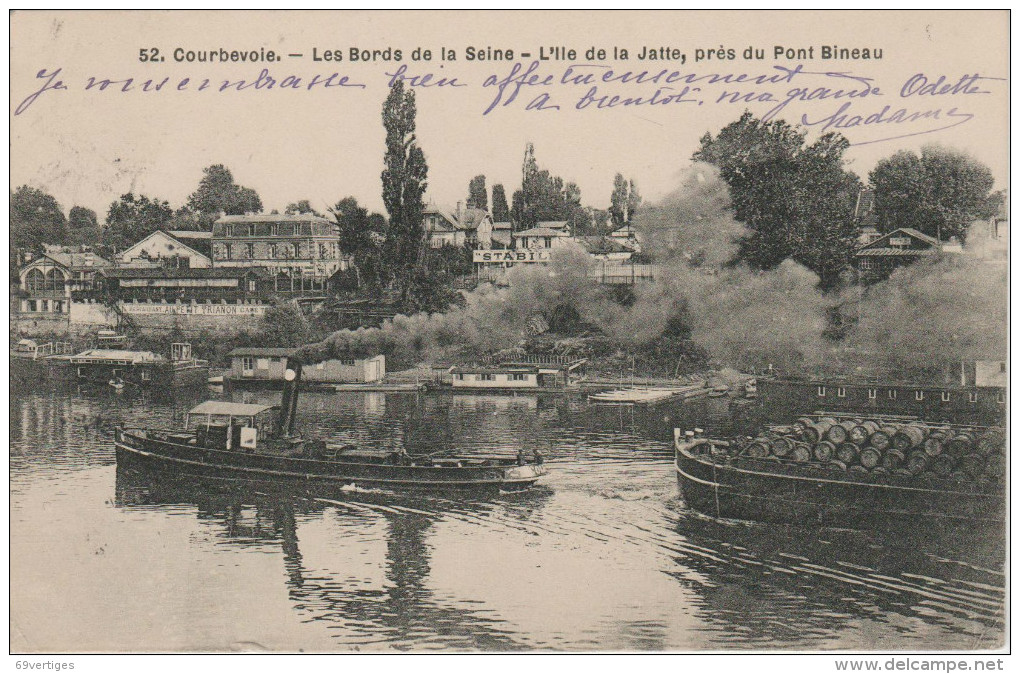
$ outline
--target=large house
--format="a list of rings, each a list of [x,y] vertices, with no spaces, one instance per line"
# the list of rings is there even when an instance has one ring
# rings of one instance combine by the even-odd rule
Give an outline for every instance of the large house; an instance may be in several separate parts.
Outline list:
[[[69,314],[72,292],[92,290],[96,275],[100,270],[113,267],[112,263],[93,252],[87,250],[71,248],[49,247],[47,252],[27,262],[19,271],[22,294],[19,301],[21,314]]]
[[[349,268],[349,260],[340,252],[338,231],[336,224],[324,218],[310,214],[288,215],[271,214],[267,215],[225,215],[214,223],[211,239],[213,266],[219,268],[265,268],[275,279],[275,292],[325,291],[327,280],[337,272]]]
[[[939,254],[943,249],[937,239],[912,228],[900,228],[883,235],[860,247],[855,254],[855,263],[862,282],[869,284],[886,279],[896,268],[930,256]]]
[[[177,236],[167,232],[157,230],[118,255],[119,266],[132,268],[143,267],[194,268],[212,268],[212,261],[210,257],[197,249],[194,238],[182,236],[186,234],[206,234],[198,232],[192,233],[176,232]],[[199,241],[203,239],[207,242],[209,237],[201,237]]]
[[[486,210],[470,207],[465,209],[462,202],[458,202],[454,211],[430,203],[423,210],[425,229],[429,239],[429,245],[433,248],[440,248],[444,246],[462,246],[466,245],[488,247],[482,244],[483,237],[491,240],[493,225],[492,217]]]
[[[520,249],[545,249],[563,247],[572,241],[570,231],[566,221],[544,221],[536,223],[535,227],[513,233],[514,247]]]
[[[229,375],[232,384],[257,383],[282,385],[285,377],[287,359],[295,349],[283,348],[253,348],[243,347],[232,350],[228,355],[231,360],[231,369]],[[367,383],[380,381],[385,378],[386,371],[384,354],[366,358],[346,358],[330,359],[304,366],[302,376],[305,383]]]

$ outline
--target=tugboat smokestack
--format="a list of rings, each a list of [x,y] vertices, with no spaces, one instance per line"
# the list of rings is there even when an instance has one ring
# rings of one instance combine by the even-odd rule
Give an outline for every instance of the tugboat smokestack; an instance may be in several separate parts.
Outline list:
[[[289,437],[293,435],[302,369],[302,362],[292,357],[287,357],[284,386],[282,395],[280,416],[277,434],[281,437]]]

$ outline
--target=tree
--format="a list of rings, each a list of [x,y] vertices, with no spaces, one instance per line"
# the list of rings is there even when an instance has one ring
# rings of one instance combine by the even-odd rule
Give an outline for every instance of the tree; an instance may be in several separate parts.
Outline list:
[[[510,210],[507,202],[505,190],[503,184],[495,184],[492,189],[492,217],[494,222],[508,222],[510,219]]]
[[[142,195],[136,197],[132,192],[121,196],[119,200],[111,204],[106,217],[106,226],[102,236],[103,244],[116,251],[124,250],[156,231],[162,229],[170,229],[167,225],[175,215],[168,202]]]
[[[385,219],[379,214],[369,215],[367,209],[360,206],[355,197],[345,197],[330,209],[338,225],[341,252],[352,260],[357,286],[368,285],[382,285],[383,281],[379,247],[377,242],[385,228]]]
[[[75,206],[70,209],[68,220],[68,242],[80,245],[95,245],[100,241],[101,231],[95,211],[81,206]]]
[[[403,81],[397,81],[391,88],[383,107],[382,116],[386,137],[385,167],[382,173],[383,201],[389,216],[389,224],[384,244],[384,262],[395,274],[406,274],[418,264],[424,244],[425,236],[423,213],[423,196],[427,186],[427,166],[423,152],[417,144],[415,133],[416,106],[414,91],[404,91]],[[406,299],[407,283],[401,282]]]
[[[565,183],[561,177],[551,175],[549,171],[538,168],[533,146],[530,142],[526,147],[522,171],[522,188],[514,192],[511,218],[517,231],[528,229],[543,221],[567,221],[573,227],[580,227],[582,231],[590,225],[590,216],[581,204],[581,195],[580,190],[575,183]]]
[[[469,192],[467,200],[467,208],[475,208],[488,211],[488,199],[486,187],[486,179],[484,175],[477,175],[469,182]]]
[[[10,241],[12,249],[27,251],[40,252],[44,244],[62,244],[67,242],[68,234],[67,221],[59,204],[54,197],[38,189],[23,185],[11,193],[9,213],[10,221]]]
[[[247,213],[257,213],[263,211],[263,205],[258,195],[253,189],[236,185],[230,170],[221,164],[206,167],[203,171],[204,175],[200,182],[197,190],[189,196],[187,205],[190,210],[205,214],[243,215]]]
[[[295,347],[302,346],[312,341],[312,331],[309,323],[298,305],[292,302],[282,302],[268,308],[258,322],[257,334],[261,343],[272,347]]]
[[[627,181],[621,173],[617,173],[614,178],[614,184],[611,199],[610,215],[614,228],[619,228],[632,221],[634,215],[642,200],[637,190],[634,180]]]
[[[321,217],[323,216],[313,208],[310,206],[310,201],[306,199],[307,200],[301,200],[295,203],[288,204],[284,212],[286,215],[305,214],[309,214]]]
[[[964,153],[935,145],[929,145],[922,148],[920,156],[911,151],[904,150],[880,161],[868,176],[874,191],[876,217],[881,231],[886,232],[902,227],[910,227],[943,240],[955,235],[963,242],[970,221],[989,217],[994,213],[998,204],[996,197],[990,194],[994,181],[991,171],[988,167]]]
[[[740,240],[738,257],[757,269],[773,269],[789,257],[818,273],[822,289],[834,288],[850,264],[855,247],[855,224],[852,217],[860,182],[857,176],[844,169],[842,158],[850,143],[840,134],[827,133],[810,145],[805,145],[806,134],[782,120],[763,122],[746,111],[739,119],[723,128],[715,138],[706,133],[693,159],[715,165],[729,188],[736,219],[746,225],[751,233]]]

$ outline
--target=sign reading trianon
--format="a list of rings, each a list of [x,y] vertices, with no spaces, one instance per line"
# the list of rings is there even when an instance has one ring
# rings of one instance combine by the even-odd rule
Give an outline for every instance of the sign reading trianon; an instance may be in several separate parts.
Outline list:
[[[237,315],[260,316],[264,314],[266,309],[265,305],[208,304],[138,304],[126,303],[121,306],[123,312],[129,314],[157,314],[180,315],[206,315],[210,316],[225,315]]]

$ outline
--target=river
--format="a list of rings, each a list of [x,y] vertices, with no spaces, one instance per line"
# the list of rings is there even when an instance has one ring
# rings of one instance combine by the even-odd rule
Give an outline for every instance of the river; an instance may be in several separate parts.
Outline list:
[[[994,648],[1004,643],[1004,544],[1002,532],[862,532],[711,521],[686,509],[673,472],[670,436],[673,425],[735,431],[753,422],[753,408],[733,408],[727,399],[708,399],[647,410],[591,406],[581,397],[372,393],[306,393],[301,397],[298,420],[304,430],[329,440],[424,451],[515,452],[520,445],[539,448],[550,474],[530,492],[487,497],[412,496],[353,490],[329,499],[274,495],[118,471],[111,436],[113,423],[169,425],[210,393],[166,395],[44,389],[12,395],[10,403],[11,652],[465,650],[546,650],[893,649],[925,650]],[[248,402],[275,402],[278,393],[218,393],[219,397]]]

